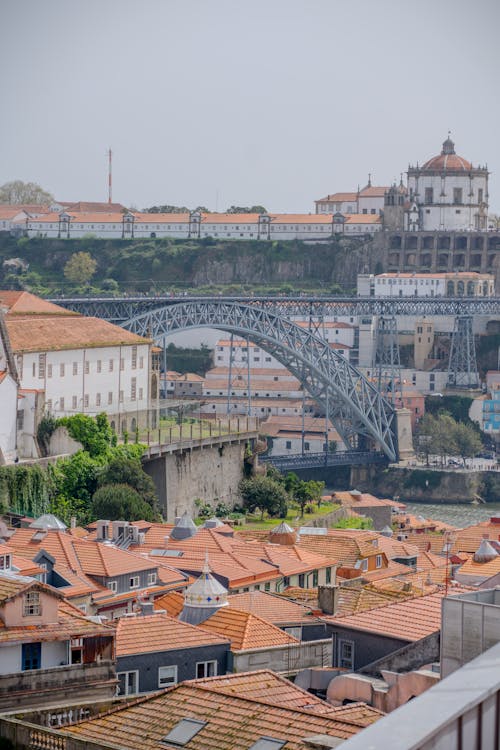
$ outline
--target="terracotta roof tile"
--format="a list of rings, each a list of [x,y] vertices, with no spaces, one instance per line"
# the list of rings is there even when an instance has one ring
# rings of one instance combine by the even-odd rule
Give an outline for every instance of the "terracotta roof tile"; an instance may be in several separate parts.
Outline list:
[[[231,650],[240,651],[284,645],[299,644],[298,640],[272,624],[251,613],[238,610],[231,607],[223,607],[198,626],[212,633],[216,633],[229,639],[231,643]]]
[[[157,613],[150,615],[139,615],[132,617],[121,617],[118,621],[116,632],[116,653],[118,657],[127,655],[174,650],[174,649],[193,648],[204,646],[212,646],[227,643],[228,639],[205,631],[196,626],[181,622],[166,614]]]
[[[185,682],[156,696],[140,699],[127,706],[118,708],[98,717],[58,730],[63,734],[80,738],[97,744],[109,742],[109,737],[113,737],[113,744],[126,750],[135,750],[139,746],[144,750],[175,747],[161,741],[182,718],[191,717],[208,723],[184,746],[190,750],[239,750],[251,747],[261,736],[282,739],[285,743],[282,750],[306,750],[304,738],[320,734],[346,739],[360,731],[360,724],[342,720],[342,712],[323,715],[296,708],[287,708],[262,701],[231,695],[210,689],[207,683],[197,686],[196,682]],[[345,716],[352,715],[352,708]]]
[[[12,316],[10,314],[5,317],[12,348],[15,353],[92,348],[125,345],[148,344],[150,340],[129,332],[120,327],[106,321],[96,318],[89,318],[81,316],[38,315]]]
[[[323,198],[316,201],[316,203],[327,202],[343,202],[356,201],[358,197],[358,192],[338,192],[340,193],[330,194]]]
[[[263,619],[276,625],[284,625],[292,623],[312,623],[316,619],[311,614],[311,608],[291,601],[270,593],[258,591],[230,595],[228,598],[229,606],[237,609],[257,615]]]
[[[47,301],[28,292],[22,291],[0,290],[0,305],[5,306],[8,310],[8,318],[19,315],[59,315],[65,317],[82,317],[77,313],[73,313],[57,305]]]

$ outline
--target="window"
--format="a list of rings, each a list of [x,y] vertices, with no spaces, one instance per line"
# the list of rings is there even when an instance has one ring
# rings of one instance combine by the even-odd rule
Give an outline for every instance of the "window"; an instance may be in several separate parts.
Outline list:
[[[89,361],[87,360],[85,360],[84,365],[84,372],[85,374],[89,374],[90,370]]]
[[[433,202],[433,188],[431,187],[427,187],[429,188],[425,188],[425,203],[428,204],[432,204]]]
[[[338,652],[339,664],[337,665],[341,668],[354,669],[354,642],[342,639],[339,639]]]
[[[301,639],[302,641],[302,629],[301,625],[296,627],[286,627],[284,628],[284,632],[295,638],[300,641]]]
[[[127,695],[136,694],[138,691],[138,685],[139,681],[138,676],[138,670],[123,672],[116,673],[119,681],[118,688],[118,695]]]
[[[131,589],[134,588],[139,588],[140,584],[140,577],[138,576],[134,576],[129,578],[129,586]]]
[[[64,411],[65,407],[65,401],[64,397],[61,397],[59,401],[59,405],[60,411]]]
[[[286,441],[286,449],[291,449],[292,447],[292,442],[290,441]]]
[[[212,660],[214,661],[198,662],[196,665],[196,677],[201,678],[212,677],[217,675],[217,660]]]
[[[122,403],[123,403],[124,399],[124,392],[125,391],[121,390],[119,392],[119,402]]]
[[[77,408],[77,402],[78,404],[77,396],[75,395],[73,396],[72,397],[72,409],[76,410]]]
[[[47,376],[48,378],[52,378],[52,364],[48,364],[47,369]]]
[[[120,358],[120,369],[122,372],[125,368],[125,362],[124,358]]]
[[[76,376],[78,373],[78,364],[77,362],[73,362],[73,367],[72,372],[73,370],[73,376]]]
[[[482,203],[483,201],[483,190],[484,189],[480,188],[478,190],[478,203]]]
[[[108,589],[114,593],[118,592],[117,591],[117,581],[115,580],[109,580],[106,585]]]
[[[1,556],[0,557],[0,570],[9,570],[11,567],[11,556],[10,554],[6,554]]]
[[[313,576],[312,583],[313,587],[317,587],[318,585],[318,571],[313,571]]]
[[[382,566],[382,555],[377,555],[376,558],[376,568],[381,568]]]
[[[108,392],[108,404],[112,404],[113,400],[113,394],[112,392]]]
[[[148,578],[147,581],[148,585],[152,585],[156,584],[157,580],[157,576],[156,572],[154,572],[148,574]]]
[[[137,380],[134,376],[131,380],[131,400],[134,401],[136,400],[137,390]]]
[[[331,584],[331,568],[329,567],[327,568],[326,569],[326,579],[325,577],[326,584]]]
[[[139,400],[143,400],[144,396],[143,395],[143,387],[139,388],[138,395]]]
[[[270,591],[271,587],[271,586],[270,582],[266,582],[264,585],[264,590],[266,591]]]
[[[139,369],[143,369],[144,367],[144,358],[145,357],[141,356],[139,358]]]
[[[463,192],[462,188],[454,188],[453,191],[453,202],[456,204],[462,204],[463,200]]]
[[[89,407],[89,394],[84,394],[84,407],[87,408]]]
[[[19,431],[23,431],[24,427],[24,411],[22,410],[18,410],[17,413],[17,430]]]
[[[131,363],[132,369],[137,369],[137,346],[133,346],[132,348]]]
[[[366,572],[368,569],[368,561],[367,559],[363,559],[362,558],[360,568],[361,566],[361,570]]]
[[[96,406],[100,406],[101,404],[101,395],[102,394],[98,393],[96,395]]]
[[[23,671],[29,670],[40,669],[41,667],[41,642],[36,642],[34,643],[28,643],[22,644],[22,667]]]
[[[102,369],[102,362],[101,360],[97,360],[96,365],[96,371],[97,373],[101,373]]]
[[[162,666],[158,668],[158,687],[161,688],[168,687],[177,683],[177,665],[170,666]]]
[[[41,379],[45,377],[46,358],[46,354],[39,354],[38,359],[38,377]]]
[[[65,365],[64,363],[60,363],[59,369],[60,375],[60,377],[64,377],[65,373]]]
[[[306,441],[304,444],[304,449],[305,451],[309,451],[310,449],[310,443]]]
[[[109,372],[112,372],[114,368],[114,361],[115,360],[111,359],[109,361],[109,367],[108,365]]]
[[[23,617],[34,616],[41,616],[41,611],[40,592],[36,591],[29,591],[24,595],[23,606]]]

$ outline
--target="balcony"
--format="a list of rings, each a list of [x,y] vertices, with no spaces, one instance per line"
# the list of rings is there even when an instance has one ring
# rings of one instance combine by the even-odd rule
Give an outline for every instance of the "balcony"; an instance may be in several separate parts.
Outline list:
[[[115,667],[115,661],[105,660],[99,662],[59,666],[47,669],[31,670],[8,674],[0,675],[0,711],[13,711],[19,708],[49,705],[71,701],[88,700],[99,700],[109,698],[115,695],[117,682]]]

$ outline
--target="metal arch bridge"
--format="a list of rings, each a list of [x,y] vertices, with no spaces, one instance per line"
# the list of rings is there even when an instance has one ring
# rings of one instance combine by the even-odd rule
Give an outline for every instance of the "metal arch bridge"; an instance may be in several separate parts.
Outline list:
[[[177,297],[164,295],[158,296],[85,297],[65,298],[54,298],[49,301],[85,315],[99,317],[120,324],[140,314],[179,304],[179,302],[192,303],[205,303],[209,301],[231,304],[242,304],[267,310],[283,316],[304,316],[321,319],[325,316],[415,316],[429,315],[458,317],[462,316],[485,315],[493,317],[500,316],[500,297],[363,297],[341,296],[289,296],[219,297],[195,296]]]
[[[365,377],[345,359],[329,347],[325,340],[270,310],[231,301],[205,299],[194,301],[177,300],[169,305],[140,314],[122,324],[124,328],[141,335],[161,340],[171,333],[188,328],[217,328],[251,339],[254,343],[270,353],[301,381],[306,391],[322,406],[346,444],[354,447],[358,437],[375,441],[391,461],[397,460],[396,417],[393,407]]]

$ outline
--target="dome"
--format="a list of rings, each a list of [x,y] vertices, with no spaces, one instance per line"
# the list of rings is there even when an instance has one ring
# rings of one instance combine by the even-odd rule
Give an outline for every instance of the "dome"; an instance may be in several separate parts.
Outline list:
[[[192,584],[187,588],[184,594],[184,606],[179,616],[179,620],[196,625],[206,620],[220,608],[228,605],[227,597],[228,591],[219,581],[212,576],[207,558],[205,562],[201,576]]]
[[[197,528],[190,516],[186,512],[176,523],[170,534],[171,539],[180,540],[189,538],[193,536],[197,533]]]
[[[426,162],[422,167],[422,171],[468,171],[472,169],[472,163],[455,153],[455,143],[448,137],[443,143],[441,154],[433,157]]]

